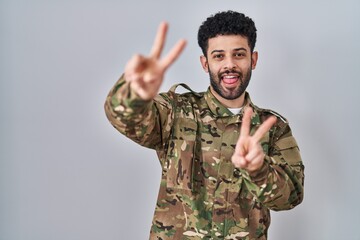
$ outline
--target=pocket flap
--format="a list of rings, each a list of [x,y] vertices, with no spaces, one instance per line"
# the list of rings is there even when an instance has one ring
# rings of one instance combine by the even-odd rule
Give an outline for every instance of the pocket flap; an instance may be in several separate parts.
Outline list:
[[[278,150],[283,150],[291,148],[296,147],[298,146],[296,141],[294,137],[292,136],[287,137],[283,138],[279,140],[274,144],[280,149]]]

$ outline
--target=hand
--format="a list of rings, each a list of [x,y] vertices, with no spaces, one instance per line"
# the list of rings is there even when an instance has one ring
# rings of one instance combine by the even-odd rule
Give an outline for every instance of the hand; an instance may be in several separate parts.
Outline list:
[[[167,69],[177,58],[180,55],[186,44],[185,40],[180,40],[164,58],[160,59],[161,54],[164,46],[168,25],[168,24],[164,22],[159,25],[158,31],[151,51],[150,56],[144,56],[137,54],[133,56],[127,64],[125,68],[125,77],[126,81],[130,82],[131,87],[141,98],[145,100],[149,100],[154,98],[158,92],[164,77],[164,74]]]
[[[272,126],[276,123],[277,119],[274,115],[270,117],[260,125],[256,132],[250,137],[250,129],[251,117],[253,112],[251,107],[247,107],[244,112],[240,134],[238,141],[235,148],[235,151],[232,157],[232,162],[235,167],[241,168],[246,170],[250,173],[260,169],[263,166],[265,154],[260,143],[261,138],[269,131]]]

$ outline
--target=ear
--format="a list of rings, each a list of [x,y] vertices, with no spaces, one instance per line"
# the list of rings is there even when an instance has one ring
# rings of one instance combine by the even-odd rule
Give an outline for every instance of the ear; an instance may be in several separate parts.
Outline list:
[[[208,63],[207,58],[203,55],[200,56],[200,61],[203,68],[206,73],[208,73]]]
[[[251,65],[252,69],[253,71],[256,67],[257,62],[258,58],[258,52],[256,51],[254,51],[251,56],[252,60],[252,67]]]

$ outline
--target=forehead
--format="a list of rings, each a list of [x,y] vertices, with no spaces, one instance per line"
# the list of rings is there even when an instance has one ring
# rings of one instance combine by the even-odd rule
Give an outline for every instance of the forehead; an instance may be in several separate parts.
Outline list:
[[[228,51],[232,51],[239,48],[244,48],[248,51],[250,51],[250,47],[248,43],[248,39],[247,38],[240,35],[219,35],[217,36],[209,39],[208,42],[208,51],[206,52],[210,53],[215,50]]]

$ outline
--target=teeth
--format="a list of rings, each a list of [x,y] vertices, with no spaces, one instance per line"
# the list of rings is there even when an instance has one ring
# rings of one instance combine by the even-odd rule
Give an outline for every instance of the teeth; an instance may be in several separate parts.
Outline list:
[[[225,76],[223,77],[229,79],[234,78],[238,78],[235,76]]]

